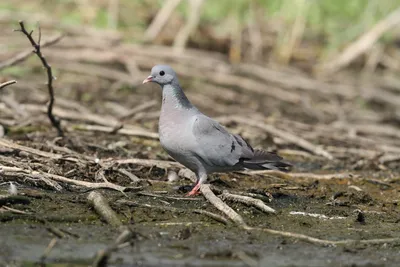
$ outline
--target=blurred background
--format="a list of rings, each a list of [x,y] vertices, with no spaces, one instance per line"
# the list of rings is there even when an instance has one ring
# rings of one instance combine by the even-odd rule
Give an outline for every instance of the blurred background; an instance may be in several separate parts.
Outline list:
[[[123,41],[133,43],[149,43],[167,45],[182,49],[186,47],[218,52],[228,55],[231,63],[246,62],[290,64],[294,64],[306,70],[313,69],[314,65],[333,58],[363,34],[371,30],[376,23],[381,22],[399,7],[400,1],[396,0],[373,1],[363,0],[348,1],[344,0],[333,1],[323,0],[226,0],[218,1],[196,0],[167,0],[163,1],[149,0],[130,1],[126,0],[97,0],[23,1],[13,0],[0,3],[2,23],[9,22],[11,18],[21,18],[55,27],[93,27],[97,29],[118,31]],[[378,53],[383,54],[375,64],[379,63],[384,67],[398,68],[397,64],[384,57],[392,56],[400,41],[399,29],[388,24],[388,28],[376,36],[377,40],[363,50],[368,53],[357,59],[359,68],[366,63],[369,54]]]
[[[0,2],[0,82],[15,79],[18,83],[2,90],[2,123],[10,131],[21,131],[21,125],[43,125],[44,105],[48,100],[43,69],[39,60],[35,57],[14,61],[22,53],[29,53],[31,47],[26,37],[12,29],[19,29],[18,21],[23,20],[28,29],[32,29],[34,38],[38,38],[40,24],[43,53],[52,66],[55,75],[56,115],[60,117],[66,127],[81,119],[81,113],[101,116],[89,123],[110,127],[123,124],[125,129],[143,129],[156,133],[161,91],[154,85],[140,85],[154,64],[170,64],[177,72],[185,91],[193,103],[207,114],[215,117],[229,126],[236,127],[229,117],[238,115],[253,119],[257,125],[269,124],[323,147],[337,158],[352,154],[358,157],[373,159],[386,154],[396,159],[400,153],[399,128],[400,122],[400,0],[373,1],[361,0],[280,0],[168,0],[164,1],[148,0],[97,0],[23,1],[13,0]],[[261,145],[276,148],[299,148],[292,143],[276,137],[272,139],[262,130],[237,127],[237,131]],[[352,164],[358,161],[351,158]]]

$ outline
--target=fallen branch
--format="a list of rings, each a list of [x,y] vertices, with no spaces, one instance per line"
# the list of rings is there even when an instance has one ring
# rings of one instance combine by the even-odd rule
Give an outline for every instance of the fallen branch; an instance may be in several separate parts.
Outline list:
[[[77,159],[76,156],[76,152],[73,153],[74,158],[72,157],[65,157],[62,155],[43,151],[28,147],[13,143],[5,139],[0,138],[0,147],[10,148],[26,152],[35,155],[56,160],[65,160],[73,162],[78,162],[83,159],[93,161],[91,162],[96,162],[96,159],[88,156],[82,155],[82,157]],[[120,165],[132,164],[137,165],[148,167],[153,167],[155,166],[159,168],[164,169],[172,167],[183,168],[183,166],[177,162],[157,160],[145,159],[131,158],[133,159],[107,159],[97,162],[105,167],[110,166],[115,164]],[[92,183],[83,181],[71,180],[71,183],[76,183],[81,182],[84,184],[76,184],[78,185],[93,188],[102,188],[102,184],[107,186],[104,188],[109,188],[114,189],[119,191],[123,191],[128,188],[120,186],[114,187],[112,183]],[[56,146],[52,146],[52,148],[56,148]],[[69,179],[64,177],[65,179]]]
[[[26,170],[16,167],[12,167],[0,165],[0,171],[1,179],[5,181],[18,181],[22,183],[28,183],[30,182],[36,184],[41,182],[43,183],[45,187],[51,187],[53,190],[60,191],[62,190],[62,186],[60,184],[53,180],[46,177],[40,173],[36,171]]]
[[[152,100],[141,104],[132,109],[128,112],[119,117],[120,120],[126,120],[140,112],[147,110],[151,108],[157,104],[158,103],[156,100]]]
[[[300,147],[317,155],[323,156],[326,158],[331,159],[335,158],[328,152],[321,147],[317,146],[302,138],[290,133],[280,130],[276,128],[271,125],[264,124],[263,122],[252,120],[245,118],[237,116],[231,116],[233,117],[222,118],[222,120],[230,120],[241,123],[246,124],[250,126],[259,128],[265,131],[270,134],[278,137],[286,141],[296,145]]]
[[[0,90],[4,88],[9,85],[17,83],[17,81],[15,80],[10,80],[12,81],[8,81],[0,84]]]
[[[19,178],[20,182],[26,182],[26,178],[32,178],[30,179],[40,180],[44,182],[55,190],[59,191],[63,188],[56,182],[62,182],[92,189],[110,189],[118,191],[123,192],[129,188],[121,186],[108,182],[94,183],[90,182],[71,179],[58,175],[42,172],[30,170],[26,170],[18,167],[12,167],[0,165],[0,174],[2,174],[2,177],[15,178]],[[135,189],[140,189],[139,187]]]
[[[205,215],[213,219],[226,225],[229,223],[227,219],[220,215],[210,212],[204,210],[196,209],[192,211],[195,213],[200,214],[201,214]]]
[[[137,84],[140,78],[136,77],[133,77],[129,74],[125,72],[117,70],[107,67],[102,67],[97,65],[86,63],[75,63],[69,62],[68,64],[62,63],[66,59],[67,55],[61,55],[64,59],[64,60],[60,60],[58,57],[56,62],[53,64],[59,69],[83,75],[83,74],[91,76],[102,78],[109,80],[121,81],[126,84]],[[64,50],[63,53],[67,53]],[[69,57],[68,60],[72,60]],[[98,53],[96,51],[96,56]],[[55,61],[56,58],[53,57]]]
[[[160,195],[147,192],[138,192],[137,194],[139,195],[152,197],[159,198],[163,198],[172,200],[187,201],[200,201],[203,199],[201,198],[180,197],[176,197],[164,195]]]
[[[81,124],[75,125],[73,124],[68,127],[68,130],[96,131],[110,133],[116,130],[116,132],[126,135],[143,137],[155,139],[158,139],[158,133],[151,132],[136,126],[126,124],[123,129],[121,123],[115,118],[111,116],[105,115],[99,115],[91,113],[86,113],[78,112],[73,110],[69,110],[58,108],[54,108],[53,113],[58,117],[64,120],[81,121],[88,123],[98,124],[99,125]],[[29,104],[22,105],[27,111],[32,112],[45,112],[45,109],[41,106]]]
[[[362,244],[375,245],[386,244],[384,243],[391,244],[400,244],[400,238],[373,239],[361,240],[353,240],[351,239],[334,241],[321,239],[301,234],[289,232],[274,230],[266,228],[260,228],[245,226],[247,227],[242,227],[246,230],[253,231],[260,231],[275,235],[291,238],[318,245],[330,246],[347,245]]]
[[[27,37],[31,44],[34,48],[34,53],[38,56],[41,61],[47,72],[47,85],[50,99],[47,110],[47,115],[50,119],[51,123],[57,130],[59,136],[64,136],[64,133],[60,125],[60,121],[54,117],[52,111],[55,100],[54,96],[53,81],[54,79],[50,65],[48,64],[41,51],[41,27],[38,28],[39,32],[39,38],[37,43],[32,36],[33,31],[28,33],[24,25],[23,21],[19,21],[20,29],[19,31],[23,33]]]
[[[5,61],[0,64],[0,70],[4,69],[5,68],[13,66],[25,60],[32,55],[32,50],[30,49],[20,53],[13,57]],[[58,42],[64,36],[62,35],[57,35],[53,37],[52,37],[45,41],[40,44],[41,48],[47,47],[52,45]]]
[[[305,173],[286,173],[278,171],[270,170],[261,170],[259,171],[247,171],[239,172],[244,174],[253,175],[268,175],[277,177],[285,179],[295,178],[308,179],[324,180],[335,179],[348,179],[360,177],[358,175],[350,173],[339,173],[327,174]]]
[[[292,211],[288,213],[291,215],[294,215],[307,216],[311,217],[326,220],[341,219],[345,219],[348,217],[336,216],[329,217],[323,214],[312,213],[304,212],[303,212]]]
[[[248,227],[241,216],[237,213],[230,207],[226,204],[212,192],[212,191],[209,184],[202,184],[200,187],[201,192],[205,198],[219,210],[225,214],[226,215],[234,222],[239,226],[244,227]]]
[[[399,161],[400,159],[400,154],[387,154],[389,155],[384,155],[379,158],[379,162],[382,164],[385,164],[390,162]]]
[[[93,191],[89,194],[87,198],[89,202],[94,208],[99,215],[109,224],[113,226],[120,226],[123,224],[122,223],[115,212],[113,211],[109,205],[107,200],[98,192]]]
[[[120,124],[118,120],[111,116],[94,114],[92,113],[88,113],[76,112],[76,111],[59,108],[58,107],[54,109],[54,114],[63,119],[66,120],[84,121],[84,122],[96,124],[101,125],[114,127]],[[27,111],[34,112],[45,112],[45,110],[42,106],[30,104],[25,104],[24,107]]]
[[[117,201],[116,200],[116,204],[120,204],[129,206],[138,207],[148,208],[153,209],[157,209],[163,211],[169,211],[179,213],[186,213],[191,211],[186,209],[167,206],[159,206],[147,204],[143,204],[127,200],[121,199]],[[215,220],[224,224],[228,224],[228,221],[224,217],[214,213],[198,209],[191,210],[193,213],[206,215],[207,216]]]
[[[148,159],[144,159],[133,158],[129,159],[119,159],[103,160],[103,163],[108,164],[113,164],[122,165],[131,164],[143,166],[148,167],[153,167],[155,166],[159,168],[164,169],[172,167],[183,168],[183,167],[180,163],[171,161],[156,160]]]
[[[253,206],[259,209],[264,212],[269,213],[276,213],[276,211],[268,206],[261,200],[253,198],[248,196],[244,196],[233,194],[226,192],[222,192],[224,193],[220,196],[222,200],[229,200],[242,203],[247,205],[249,206]]]
[[[49,255],[59,239],[57,238],[56,238],[51,239],[51,240],[46,248],[40,258],[41,265],[46,265],[45,262]]]
[[[112,133],[115,128],[106,126],[95,125],[83,124],[80,124],[76,125],[72,125],[68,128],[70,131],[73,130],[83,131],[98,132]],[[153,139],[159,139],[158,133],[156,133],[144,130],[140,130],[125,128],[120,128],[114,132],[120,134],[124,135],[142,137]]]
[[[120,168],[120,169],[116,170],[120,173],[124,175],[130,179],[132,183],[135,183],[136,184],[140,182],[141,180],[141,179],[132,173],[125,169]]]
[[[20,145],[7,140],[2,138],[1,140],[0,138],[0,147],[3,147],[15,150],[23,151],[31,154],[39,156],[48,158],[53,159],[53,160],[62,158],[62,155],[57,154],[43,151],[39,150],[33,148]]]

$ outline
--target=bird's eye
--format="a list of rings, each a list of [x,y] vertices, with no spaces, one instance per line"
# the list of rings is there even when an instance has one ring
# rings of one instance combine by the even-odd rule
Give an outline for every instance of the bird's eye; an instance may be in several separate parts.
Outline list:
[[[160,74],[162,76],[166,75],[165,74],[165,72],[164,71],[160,71],[159,75]]]

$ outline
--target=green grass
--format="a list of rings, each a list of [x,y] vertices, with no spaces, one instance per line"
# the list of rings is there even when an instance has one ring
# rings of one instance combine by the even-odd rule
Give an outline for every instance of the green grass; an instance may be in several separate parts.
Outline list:
[[[302,39],[323,40],[324,51],[334,51],[340,49],[369,29],[378,21],[400,6],[400,0],[313,0],[205,0],[201,17],[201,23],[214,26],[231,25],[224,22],[228,19],[236,19],[240,25],[245,26],[255,13],[250,11],[253,3],[262,16],[263,23],[283,23],[282,36],[291,31],[297,16],[304,16],[306,29]],[[85,9],[78,5],[79,1],[67,0],[52,1],[48,0],[36,0],[29,1],[29,6],[24,0],[13,0],[15,1],[0,3],[0,10],[19,10],[33,12],[42,12],[46,11],[55,18],[59,18],[61,22],[78,25],[86,23],[101,28],[107,28],[107,1],[94,1]],[[119,29],[137,35],[130,38],[138,40],[147,25],[144,20],[155,14],[164,1],[158,0],[120,0],[120,6]],[[185,19],[188,15],[188,2],[183,0],[175,14]],[[393,37],[389,34],[384,35],[381,41],[386,42],[391,41]],[[228,36],[231,29],[227,28],[222,30]],[[95,12],[94,16],[87,15],[91,12]],[[302,10],[299,15],[298,9]]]
[[[303,15],[306,21],[307,36],[316,36],[321,35],[326,37],[328,47],[337,48],[347,43],[366,31],[377,22],[386,16],[392,11],[400,6],[400,0],[385,0],[381,1],[367,0],[304,0],[303,2],[308,4],[308,8],[304,9]],[[228,14],[234,13],[240,22],[246,23],[250,13],[250,1],[242,0],[221,0],[219,1],[207,1],[204,7],[204,12],[202,18],[205,21],[216,23],[226,18]],[[303,1],[293,0],[254,0],[263,11],[265,21],[284,20],[289,30],[296,18],[299,5]],[[390,34],[383,39],[390,40]]]

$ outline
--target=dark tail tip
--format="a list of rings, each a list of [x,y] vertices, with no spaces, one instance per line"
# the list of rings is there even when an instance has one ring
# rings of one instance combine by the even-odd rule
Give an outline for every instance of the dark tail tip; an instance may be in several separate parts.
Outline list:
[[[265,169],[270,170],[276,170],[286,172],[290,171],[292,169],[292,165],[289,163],[281,160],[283,160],[284,159],[275,153],[268,152],[261,150],[255,150],[254,156],[252,159],[243,161],[245,169],[246,168],[256,170],[261,170]]]

